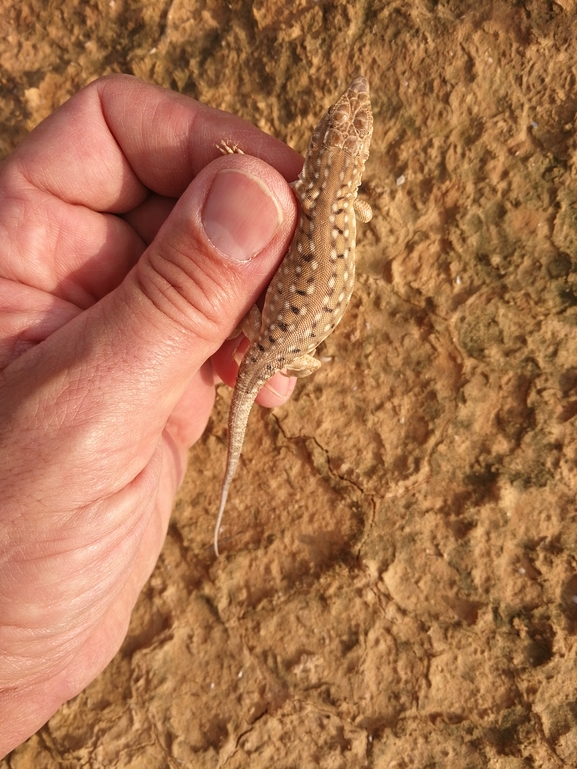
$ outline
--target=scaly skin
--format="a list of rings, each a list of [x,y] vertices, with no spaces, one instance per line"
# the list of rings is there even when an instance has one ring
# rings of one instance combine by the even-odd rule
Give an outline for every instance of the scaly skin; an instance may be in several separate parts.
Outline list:
[[[218,557],[218,535],[231,483],[239,461],[251,407],[262,385],[278,371],[291,375],[307,376],[320,367],[320,362],[313,355],[319,344],[332,332],[343,316],[353,291],[355,271],[356,217],[367,223],[372,215],[369,205],[356,197],[368,155],[373,123],[367,79],[359,75],[352,81],[344,94],[329,108],[312,134],[301,174],[292,186],[299,204],[299,220],[289,248],[268,288],[257,334],[242,328],[252,342],[241,362],[229,411],[227,460],[214,536],[214,549]]]

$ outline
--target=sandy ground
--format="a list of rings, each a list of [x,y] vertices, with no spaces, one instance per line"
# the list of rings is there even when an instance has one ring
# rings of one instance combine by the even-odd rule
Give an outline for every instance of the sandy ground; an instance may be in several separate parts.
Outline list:
[[[215,561],[210,544],[224,459],[229,390],[223,386],[205,436],[194,448],[161,559],[135,610],[127,641],[111,664],[87,690],[61,709],[42,730],[0,763],[2,769],[55,767],[321,769],[494,769],[577,767],[577,340],[577,141],[577,27],[573,1],[475,2],[448,0],[313,1],[119,0],[9,3],[3,0],[1,17],[9,36],[0,43],[1,99],[0,151],[5,154],[41,119],[91,79],[110,72],[128,72],[240,115],[303,152],[314,123],[352,75],[362,72],[371,82],[375,127],[363,196],[373,205],[374,221],[359,227],[358,285],[345,320],[319,351],[326,365],[300,384],[291,402],[275,412],[253,409],[241,468],[234,484],[221,541],[224,556]]]

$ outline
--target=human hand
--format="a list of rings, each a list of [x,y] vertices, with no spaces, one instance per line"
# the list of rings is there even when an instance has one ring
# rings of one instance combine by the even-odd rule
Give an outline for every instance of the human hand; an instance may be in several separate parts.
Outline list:
[[[215,371],[231,385],[235,378],[234,343],[222,344],[267,284],[289,243],[297,208],[286,179],[295,179],[302,163],[295,152],[241,120],[129,77],[116,76],[95,81],[39,125],[0,167],[0,489],[0,757],[38,729],[65,701],[80,692],[106,665],[122,643],[136,597],[152,571],[163,542],[175,492],[185,473],[187,449],[203,432],[214,400]],[[293,384],[277,375],[258,399],[264,405],[277,405],[288,398]],[[220,157],[215,145],[223,139],[238,143],[247,154]]]

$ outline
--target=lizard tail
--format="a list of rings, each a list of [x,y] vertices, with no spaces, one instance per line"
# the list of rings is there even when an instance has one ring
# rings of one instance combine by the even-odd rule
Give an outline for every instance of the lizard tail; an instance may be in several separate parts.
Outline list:
[[[219,557],[218,537],[230,487],[239,462],[250,411],[260,388],[261,382],[254,388],[248,392],[235,388],[229,410],[228,437],[228,444],[226,468],[221,490],[220,502],[215,526],[213,542],[215,554]]]

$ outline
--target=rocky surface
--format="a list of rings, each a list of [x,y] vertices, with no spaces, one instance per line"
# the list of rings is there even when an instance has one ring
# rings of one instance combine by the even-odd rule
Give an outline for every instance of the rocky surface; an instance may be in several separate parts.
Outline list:
[[[312,126],[354,73],[370,79],[376,128],[362,192],[373,207],[375,218],[359,228],[359,280],[349,311],[320,352],[325,364],[312,378],[301,381],[291,402],[274,412],[253,409],[240,471],[234,482],[221,540],[224,556],[215,561],[211,541],[225,452],[226,413],[231,391],[223,386],[205,436],[193,449],[163,554],[139,602],[125,644],[108,668],[87,690],[62,708],[42,730],[0,763],[1,769],[215,767],[265,769],[389,769],[507,769],[577,767],[577,145],[576,138],[577,24],[572,0],[467,2],[422,0],[254,2],[127,0],[53,4],[25,1],[1,10],[8,36],[0,45],[2,154],[73,92],[103,73],[125,71],[238,114],[304,152]]]

